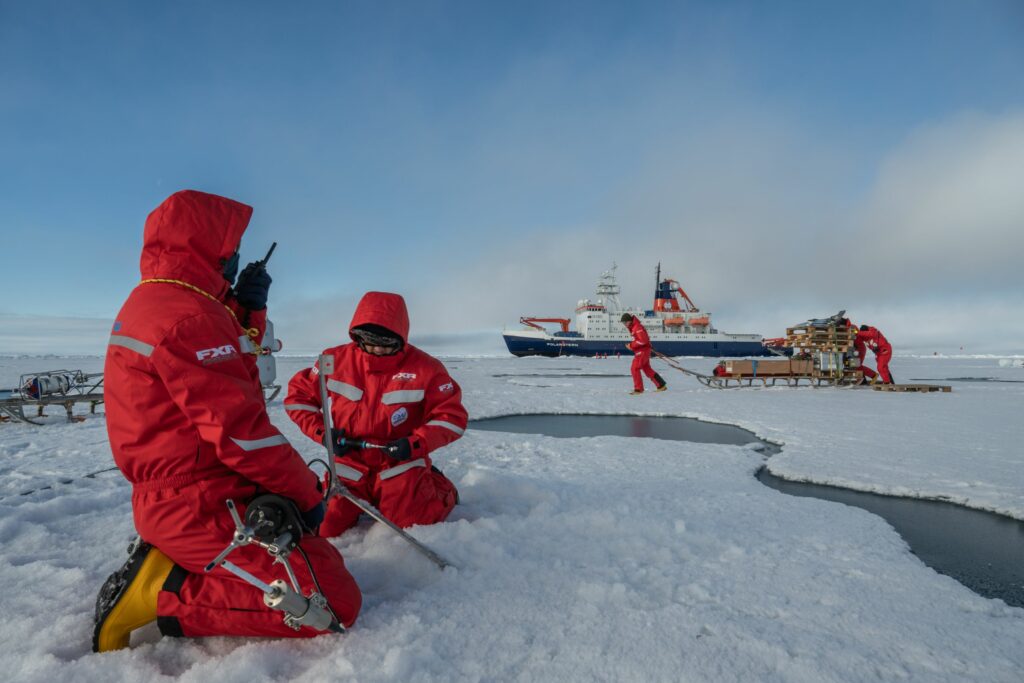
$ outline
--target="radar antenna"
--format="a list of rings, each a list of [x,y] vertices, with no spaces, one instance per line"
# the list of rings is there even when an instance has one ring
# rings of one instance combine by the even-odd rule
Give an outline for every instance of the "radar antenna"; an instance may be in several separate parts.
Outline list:
[[[596,293],[599,303],[604,304],[607,310],[612,313],[622,310],[618,297],[620,290],[616,280],[615,273],[617,265],[614,261],[611,269],[604,271],[597,282]]]

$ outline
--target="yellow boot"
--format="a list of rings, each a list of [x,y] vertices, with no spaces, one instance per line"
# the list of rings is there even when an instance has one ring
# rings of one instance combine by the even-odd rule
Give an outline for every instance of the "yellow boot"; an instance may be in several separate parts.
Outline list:
[[[129,558],[119,570],[110,575],[99,591],[96,606],[93,652],[103,652],[127,648],[131,631],[157,620],[157,596],[174,564],[164,553],[137,538],[129,548]]]

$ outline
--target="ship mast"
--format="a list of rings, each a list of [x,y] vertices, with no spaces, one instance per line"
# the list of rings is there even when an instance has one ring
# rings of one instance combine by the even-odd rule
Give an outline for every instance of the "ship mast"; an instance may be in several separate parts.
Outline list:
[[[613,262],[612,268],[603,272],[597,283],[596,292],[599,303],[603,304],[610,313],[621,311],[621,305],[619,301],[618,296],[620,289],[616,282],[615,273],[617,267],[617,263]]]

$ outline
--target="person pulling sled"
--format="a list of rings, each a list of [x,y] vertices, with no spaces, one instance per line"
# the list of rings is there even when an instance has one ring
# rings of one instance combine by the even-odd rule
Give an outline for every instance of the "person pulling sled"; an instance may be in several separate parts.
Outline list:
[[[621,317],[621,322],[626,325],[634,339],[625,346],[635,354],[631,365],[631,375],[633,380],[634,388],[629,395],[638,395],[643,393],[644,389],[641,372],[647,376],[655,385],[658,392],[665,391],[668,383],[652,368],[650,361],[652,348],[648,333],[638,318],[632,314],[624,313]]]

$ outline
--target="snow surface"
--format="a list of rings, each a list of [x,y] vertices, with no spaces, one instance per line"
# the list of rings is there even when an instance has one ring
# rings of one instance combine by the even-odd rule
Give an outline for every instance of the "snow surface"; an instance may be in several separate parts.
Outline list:
[[[436,461],[459,486],[463,501],[448,522],[412,532],[460,567],[440,572],[387,530],[365,522],[336,541],[365,594],[364,613],[348,635],[301,642],[220,638],[201,640],[160,639],[150,628],[130,651],[98,655],[89,653],[93,602],[102,579],[121,563],[131,534],[130,489],[116,471],[62,485],[54,482],[111,467],[103,417],[70,425],[57,416],[47,427],[0,424],[0,576],[3,580],[0,666],[10,681],[198,680],[521,681],[655,680],[720,681],[1020,681],[1024,676],[1024,610],[981,597],[923,565],[883,519],[856,508],[777,493],[753,479],[764,457],[750,448],[615,437],[564,439],[473,430],[437,455]],[[1022,369],[996,359],[897,358],[892,366],[898,380],[956,378],[951,394],[903,394],[827,389],[710,390],[664,366],[669,392],[629,397],[628,360],[465,358],[447,360],[474,418],[537,412],[683,415],[737,424],[784,445],[768,466],[781,476],[894,494],[947,499],[1024,519],[1024,432],[1019,422],[1024,393]],[[12,386],[23,371],[64,368],[98,371],[102,359],[0,359],[0,389]],[[279,397],[271,406],[271,416],[307,459],[321,454],[285,417]],[[278,374],[283,381],[307,361],[279,357]],[[684,366],[707,371],[712,360],[682,359]]]

